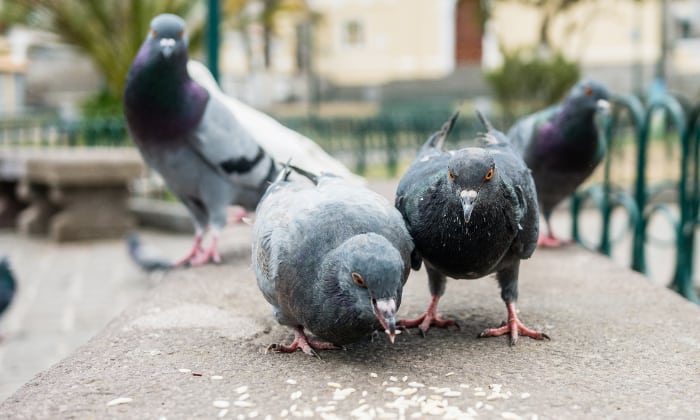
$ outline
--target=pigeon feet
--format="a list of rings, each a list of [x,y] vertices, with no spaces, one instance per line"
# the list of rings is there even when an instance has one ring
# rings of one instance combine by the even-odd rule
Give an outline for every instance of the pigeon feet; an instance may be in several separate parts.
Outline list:
[[[510,333],[510,345],[513,346],[517,343],[519,336],[527,336],[537,340],[550,339],[548,335],[542,332],[531,330],[523,325],[516,315],[513,303],[507,303],[508,315],[508,322],[503,322],[500,327],[486,329],[479,334],[478,338],[501,336]]]
[[[193,267],[200,266],[206,264],[211,261],[217,264],[221,263],[221,258],[218,251],[218,248],[214,242],[208,250],[200,252],[192,257],[189,261],[189,266]]]
[[[456,321],[442,318],[437,312],[437,305],[439,300],[439,296],[433,296],[430,305],[424,314],[417,318],[412,320],[401,320],[398,324],[402,327],[411,328],[418,327],[422,335],[425,336],[430,327],[434,325],[442,328],[446,328],[450,326],[459,326]]]
[[[175,266],[178,267],[190,265],[190,262],[200,254],[204,252],[203,247],[202,249],[201,243],[202,239],[200,235],[196,236],[192,247],[189,253],[175,263]]]
[[[218,264],[222,261],[218,251],[218,238],[214,237],[212,238],[212,242],[208,249],[203,249],[201,245],[201,237],[197,237],[190,252],[183,258],[176,262],[175,266],[180,267],[185,266],[194,267],[203,265],[211,261]]]
[[[557,248],[569,244],[573,241],[560,239],[553,235],[549,234],[547,235],[539,237],[537,246],[545,248]]]
[[[332,343],[312,340],[309,340],[304,333],[302,327],[296,327],[294,330],[295,338],[293,342],[289,345],[278,344],[274,343],[268,346],[267,351],[286,353],[292,353],[299,349],[300,349],[306,354],[314,356],[320,359],[320,357],[316,351],[317,350],[324,350],[343,349],[337,346]]]

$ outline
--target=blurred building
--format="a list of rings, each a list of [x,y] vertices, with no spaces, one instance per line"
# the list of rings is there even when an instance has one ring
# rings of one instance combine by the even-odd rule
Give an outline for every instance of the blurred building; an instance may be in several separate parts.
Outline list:
[[[482,51],[481,0],[307,0],[303,8],[277,15],[274,36],[271,41],[272,60],[267,67],[263,65],[263,28],[254,20],[241,31],[229,33],[226,37],[223,59],[224,86],[230,91],[259,106],[265,106],[273,102],[302,100],[323,101],[402,101],[421,98],[457,98],[487,93],[480,74]]]
[[[349,103],[372,104],[374,113],[383,105],[412,104],[421,107],[489,96],[481,71],[501,65],[500,47],[509,49],[537,45],[543,10],[516,0],[254,0],[248,3],[234,26],[225,26],[221,48],[221,81],[225,91],[255,106],[268,109],[283,104]],[[591,0],[579,2],[552,18],[549,37],[551,45],[581,64],[584,76],[600,79],[618,92],[644,93],[662,67],[669,88],[693,99],[700,90],[700,0]],[[72,116],[82,98],[102,87],[91,61],[49,34],[18,28],[9,31],[0,49],[0,95],[2,110],[19,109],[26,105],[35,108],[59,108],[63,115]],[[271,3],[280,6],[266,23],[262,17]],[[662,13],[663,4],[668,5],[667,13]]]
[[[0,38],[0,118],[4,118],[21,113],[25,106],[25,98],[26,88],[25,83],[26,61],[19,59],[12,55],[12,51],[9,44],[6,39]]]

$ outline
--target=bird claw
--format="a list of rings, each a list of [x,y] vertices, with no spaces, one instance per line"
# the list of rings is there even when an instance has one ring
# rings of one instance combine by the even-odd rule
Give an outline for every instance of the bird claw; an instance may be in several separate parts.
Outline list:
[[[399,321],[398,325],[403,328],[412,328],[417,327],[422,337],[426,337],[425,336],[430,327],[434,325],[441,328],[447,328],[450,326],[456,326],[461,329],[455,320],[442,318],[442,316],[434,312],[426,311],[423,315],[413,320],[403,320]]]
[[[552,340],[547,334],[538,331],[532,330],[524,326],[517,317],[512,317],[509,322],[503,322],[500,327],[494,328],[489,328],[482,331],[476,338],[494,337],[509,334],[511,338],[509,342],[511,346],[516,346],[519,336],[526,336],[538,340]]]

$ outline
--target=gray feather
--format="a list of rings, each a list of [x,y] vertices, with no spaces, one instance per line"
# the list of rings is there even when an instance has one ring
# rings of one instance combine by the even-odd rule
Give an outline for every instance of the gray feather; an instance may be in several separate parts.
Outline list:
[[[349,185],[340,178],[329,175],[319,175],[316,186],[299,179],[272,183],[267,194],[258,207],[256,219],[253,229],[252,260],[259,287],[264,297],[273,306],[273,313],[279,323],[293,327],[301,326],[322,338],[336,344],[345,344],[355,341],[380,327],[372,309],[372,299],[393,298],[399,306],[403,286],[409,274],[414,247],[400,214],[382,197],[366,188]],[[352,272],[359,273],[367,281],[367,288],[360,288],[352,279]]]

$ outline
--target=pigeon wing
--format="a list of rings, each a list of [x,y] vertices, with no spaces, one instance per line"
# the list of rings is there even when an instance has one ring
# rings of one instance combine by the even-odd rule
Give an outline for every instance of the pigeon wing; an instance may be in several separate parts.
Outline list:
[[[314,173],[329,172],[333,173],[356,185],[362,185],[367,184],[365,180],[349,171],[344,165],[326,153],[323,149],[310,139],[297,132],[286,127],[278,122],[273,118],[223,93],[216,83],[208,69],[201,63],[191,59],[188,63],[188,71],[191,78],[207,89],[211,96],[216,98],[234,115],[238,116],[241,127],[249,133],[253,140],[271,155],[277,162],[285,162],[291,159],[296,166]]]

